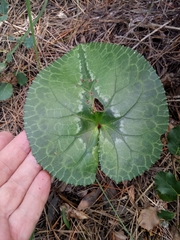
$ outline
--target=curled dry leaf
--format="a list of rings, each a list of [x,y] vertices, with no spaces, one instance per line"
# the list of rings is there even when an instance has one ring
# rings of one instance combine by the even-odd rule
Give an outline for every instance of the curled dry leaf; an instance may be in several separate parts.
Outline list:
[[[85,196],[81,201],[78,206],[78,210],[82,210],[86,209],[94,204],[101,192],[100,188],[99,188],[95,190],[94,190],[90,193]]]
[[[134,185],[131,185],[129,189],[128,190],[128,194],[131,204],[134,204],[135,196]]]
[[[66,203],[61,206],[61,210],[65,209],[64,210],[66,214],[67,219],[74,218],[81,220],[85,219],[89,218],[88,217],[84,212],[73,208],[69,205]]]
[[[180,232],[178,230],[174,225],[171,230],[171,235],[172,233],[173,240],[180,240]]]
[[[115,232],[117,231],[113,232],[113,236],[114,238],[112,239],[117,240],[126,240],[127,238],[127,236],[125,236],[123,231],[121,231]]]
[[[117,196],[118,192],[117,193],[116,187],[112,181],[110,181],[107,188],[106,192],[106,196],[107,195],[109,199],[111,199]],[[106,200],[107,202],[107,199]]]
[[[159,224],[160,222],[160,220],[157,215],[157,209],[154,207],[149,207],[147,208],[142,210],[138,219],[138,222],[141,227],[149,231]]]
[[[81,190],[77,192],[77,196],[80,198],[81,198],[85,197],[88,193],[88,189],[84,189],[86,190]]]

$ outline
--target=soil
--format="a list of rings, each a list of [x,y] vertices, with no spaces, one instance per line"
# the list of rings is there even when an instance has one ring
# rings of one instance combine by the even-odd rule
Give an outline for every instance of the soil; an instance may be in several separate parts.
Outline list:
[[[72,0],[50,0],[42,16],[34,28],[39,56],[40,65],[38,68],[36,54],[33,48],[26,48],[22,43],[13,55],[13,60],[8,65],[0,77],[0,82],[12,83],[14,90],[13,96],[6,101],[0,102],[0,131],[7,130],[16,135],[23,130],[23,110],[27,92],[29,87],[39,71],[80,43],[97,42],[109,42],[130,47],[136,50],[146,58],[157,72],[165,89],[169,111],[169,125],[166,133],[162,133],[163,148],[160,158],[148,171],[132,180],[117,184],[108,178],[99,170],[97,174],[103,188],[117,212],[123,223],[134,239],[180,239],[177,229],[179,225],[179,202],[175,201],[168,204],[160,200],[154,188],[154,176],[161,171],[172,171],[177,177],[180,173],[180,161],[170,154],[166,146],[167,142],[166,136],[169,130],[180,123],[180,1],[174,0],[155,0],[151,1],[143,0]],[[34,239],[72,239],[105,240],[130,239],[125,230],[101,191],[97,183],[84,187],[76,187],[66,184],[54,179],[48,201],[34,232]],[[29,25],[25,1],[19,0],[14,1],[9,0],[8,20],[1,24],[0,33],[0,62],[4,61],[7,53],[13,49],[18,40],[26,31]],[[138,223],[138,218],[141,210],[150,206],[175,212],[173,220],[167,223],[163,222],[150,231],[141,228]],[[70,229],[64,223],[62,206],[65,202],[76,210],[83,197],[87,196],[92,193],[94,202],[83,212],[87,215],[87,219],[81,220],[73,217],[69,217]],[[14,73],[16,71],[24,72],[28,78],[28,84],[22,87],[18,85]],[[32,17],[36,17],[42,8],[43,2],[31,0]]]

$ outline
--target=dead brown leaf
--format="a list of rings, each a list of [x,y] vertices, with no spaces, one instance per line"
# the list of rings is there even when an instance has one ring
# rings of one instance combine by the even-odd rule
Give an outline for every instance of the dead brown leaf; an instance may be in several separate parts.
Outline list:
[[[95,190],[94,190],[90,193],[85,196],[81,201],[78,206],[78,210],[83,210],[88,208],[94,204],[101,192],[100,188],[99,188]]]
[[[180,240],[180,234],[178,230],[174,225],[171,230],[171,233],[173,237],[173,240]]]
[[[128,190],[128,193],[131,204],[134,205],[135,195],[134,187],[132,184]]]
[[[117,240],[126,240],[127,238],[127,236],[125,236],[123,231],[121,231],[115,232],[117,231],[113,232],[113,234],[114,238],[112,239]]]
[[[138,224],[143,228],[149,231],[159,224],[160,222],[160,220],[157,215],[157,208],[153,207],[149,207],[147,208],[142,210],[138,219]]]
[[[61,211],[63,208],[66,214],[67,219],[69,220],[71,218],[75,218],[80,220],[87,219],[88,217],[84,212],[73,208],[69,205],[66,203],[61,206]]]
[[[108,184],[108,186],[106,190],[106,195],[107,195],[109,199],[115,198],[116,197],[118,193],[114,184],[111,180]],[[105,200],[107,201],[106,197]]]

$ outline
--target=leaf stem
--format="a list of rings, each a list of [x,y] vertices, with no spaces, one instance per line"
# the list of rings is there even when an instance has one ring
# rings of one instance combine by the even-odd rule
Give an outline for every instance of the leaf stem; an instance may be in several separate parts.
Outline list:
[[[26,0],[26,5],[28,13],[28,15],[30,26],[31,31],[33,39],[33,44],[36,56],[36,60],[38,64],[38,68],[40,71],[40,64],[38,51],[36,43],[34,28],[34,26],[32,18],[32,14],[31,10],[30,1],[28,0]]]

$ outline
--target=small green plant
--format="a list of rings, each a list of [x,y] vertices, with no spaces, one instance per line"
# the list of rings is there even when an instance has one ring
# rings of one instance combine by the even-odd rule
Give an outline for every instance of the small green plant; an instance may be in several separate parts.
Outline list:
[[[34,81],[29,90],[25,106],[25,112],[24,116],[25,128],[34,155],[39,163],[53,175],[67,183],[78,185],[85,185],[93,183],[96,177],[96,172],[99,162],[101,165],[101,170],[108,176],[117,182],[125,180],[129,180],[142,173],[152,165],[159,157],[162,145],[160,139],[160,135],[166,131],[168,119],[168,114],[163,86],[154,70],[146,60],[139,54],[135,51],[129,48],[113,44],[103,43],[92,43],[88,44],[81,44],[40,72]]]
[[[180,157],[180,136],[179,138],[180,134],[180,125],[177,126],[172,129],[171,130],[168,135],[168,148],[171,153],[175,155],[179,155]]]
[[[25,47],[30,48],[34,47],[35,53],[36,53],[36,57],[38,64],[38,66],[40,66],[38,54],[35,37],[34,30],[34,26],[42,15],[45,9],[48,2],[48,0],[45,0],[44,4],[42,8],[34,22],[32,20],[32,16],[30,6],[30,1],[26,0],[26,6],[27,8],[30,25],[29,29],[26,32],[21,38],[16,39],[17,43],[13,49],[9,52],[7,53],[5,61],[0,63],[0,72],[2,77],[3,72],[6,68],[7,64],[11,62],[13,53],[15,52],[20,45],[24,42]],[[0,83],[0,101],[6,100],[11,97],[13,92],[13,88],[11,84],[5,82],[1,82],[3,83]],[[0,4],[0,22],[7,20],[8,16],[8,8],[9,6],[7,2],[8,1],[2,0]],[[19,85],[22,86],[26,84],[28,80],[25,74],[21,72],[20,72],[15,73],[15,74]],[[28,36],[31,31],[32,35]],[[16,40],[12,36],[11,39]]]
[[[30,6],[30,1],[28,0],[26,0],[26,6],[27,8],[30,25],[30,26],[23,36],[17,40],[17,43],[13,49],[9,52],[7,54],[6,58],[3,63],[0,63],[0,70],[5,68],[6,64],[12,61],[12,56],[19,46],[24,42],[25,46],[29,47],[33,46],[35,50],[36,56],[39,65],[38,55],[35,38],[34,31],[34,27],[37,23],[44,12],[46,8],[48,1],[49,0],[45,0],[42,8],[38,15],[34,21],[32,21],[32,16]],[[3,18],[6,18],[7,20],[8,4],[5,0],[2,0],[2,2],[0,6],[0,17],[2,14],[2,18],[0,18],[0,22],[6,20]],[[30,33],[32,33],[33,34],[29,36]],[[33,45],[32,43],[33,41]]]
[[[179,195],[180,197],[180,182],[176,180],[175,175],[170,172],[159,172],[156,176],[154,180],[155,182],[155,188],[159,196],[163,201],[170,202],[178,199],[177,198]],[[172,220],[174,216],[174,214],[175,213],[164,210],[162,210],[158,213],[158,217],[165,220]]]
[[[172,201],[177,200],[177,196],[180,195],[180,182],[177,181],[174,175],[170,172],[161,172],[157,174],[155,178],[155,183],[156,189],[158,194],[161,199],[168,202]]]
[[[12,96],[13,92],[13,88],[11,84],[7,83],[1,83],[0,86],[0,101],[6,100],[10,98]]]
[[[70,223],[67,218],[65,211],[65,209],[62,209],[61,214],[62,212],[62,217],[63,221],[69,231],[71,228]]]
[[[180,182],[176,180],[175,175],[170,172],[159,172],[156,176],[154,180],[155,182],[155,188],[160,198],[164,201],[171,202],[177,200],[177,197],[180,196]],[[169,131],[168,138],[168,148],[171,154],[178,155],[180,156],[180,137],[179,139],[180,133],[180,125],[179,125]],[[162,210],[158,215],[159,217],[164,219],[166,220],[170,220],[174,217],[174,213],[172,212]]]
[[[7,20],[8,16],[8,5],[7,1],[3,0],[1,0],[0,5],[0,22]]]
[[[0,101],[6,100],[8,99],[12,96],[13,92],[13,88],[11,84],[9,83],[7,83],[3,82],[5,83],[0,83]],[[24,86],[27,83],[28,79],[25,74],[21,72],[17,72],[16,74],[15,72],[16,79],[17,77],[17,82],[20,86]]]

